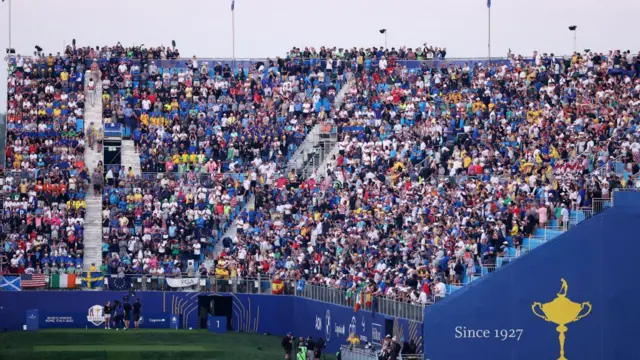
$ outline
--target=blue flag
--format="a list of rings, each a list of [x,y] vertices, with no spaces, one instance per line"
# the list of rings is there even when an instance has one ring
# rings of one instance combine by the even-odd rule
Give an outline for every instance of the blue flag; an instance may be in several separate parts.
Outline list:
[[[2,291],[21,291],[21,277],[19,276],[1,276],[0,279],[0,289],[2,289]]]
[[[83,272],[82,279],[82,287],[91,289],[100,288],[104,287],[104,278],[102,272]]]
[[[235,5],[235,0],[232,0],[231,5],[231,11],[234,11]]]
[[[111,277],[108,281],[108,285],[110,290],[114,290],[127,291],[130,289],[131,285],[131,281],[129,277],[120,278],[116,277]]]
[[[491,8],[491,0],[487,0],[487,7],[490,8]]]

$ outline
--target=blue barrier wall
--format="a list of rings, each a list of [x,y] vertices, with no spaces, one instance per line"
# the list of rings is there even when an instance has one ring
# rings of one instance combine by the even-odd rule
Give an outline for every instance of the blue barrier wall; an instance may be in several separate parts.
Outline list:
[[[145,328],[169,328],[171,314],[178,314],[182,319],[181,328],[198,328],[198,296],[203,295],[231,296],[233,300],[232,326],[235,331],[281,335],[291,332],[296,336],[305,336],[321,337],[327,340],[327,351],[334,352],[345,342],[350,332],[355,332],[364,341],[378,342],[385,334],[385,324],[391,322],[393,326],[392,333],[400,338],[412,339],[418,344],[422,344],[422,324],[404,319],[396,319],[365,311],[354,312],[352,308],[329,304],[297,297],[286,296],[236,294],[215,294],[191,292],[136,292],[135,297],[140,298],[143,308],[142,314],[145,320],[141,326]],[[0,292],[0,329],[20,330],[25,322],[25,310],[30,309],[38,309],[40,313],[40,328],[67,328],[104,327],[102,324],[95,325],[90,321],[91,309],[94,305],[103,305],[108,301],[120,300],[128,294],[124,292],[30,291],[22,292]]]
[[[636,209],[640,209],[640,191],[614,191],[612,195],[613,199],[613,205],[618,208],[622,207]]]
[[[637,299],[640,294],[640,286],[635,278],[637,257],[635,250],[639,237],[636,224],[640,224],[640,211],[614,207],[577,226],[570,231],[478,281],[425,310],[423,334],[425,338],[424,348],[425,358],[432,360],[457,359],[516,359],[551,360],[560,358],[560,331],[565,333],[565,357],[569,359],[640,359],[640,349],[635,342],[637,325],[640,320],[640,310]],[[534,306],[534,302],[549,303],[556,299],[553,305]],[[561,278],[567,282],[564,288]]]

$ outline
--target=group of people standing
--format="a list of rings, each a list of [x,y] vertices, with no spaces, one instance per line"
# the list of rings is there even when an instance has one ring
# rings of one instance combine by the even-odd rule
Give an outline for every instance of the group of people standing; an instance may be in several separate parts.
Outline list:
[[[305,340],[303,336],[296,340],[290,332],[281,340],[281,345],[285,351],[285,360],[319,360],[326,343],[322,337],[315,340],[311,337],[309,337]],[[296,349],[294,357],[291,356],[295,348]]]
[[[141,316],[141,311],[142,305],[139,298],[137,298],[134,304],[129,303],[128,297],[124,297],[123,302],[116,300],[114,300],[113,304],[108,300],[104,307],[105,329],[111,329],[112,324],[117,331],[121,328],[124,330],[130,329],[131,313],[133,311],[133,320],[135,329],[139,331],[139,327]]]

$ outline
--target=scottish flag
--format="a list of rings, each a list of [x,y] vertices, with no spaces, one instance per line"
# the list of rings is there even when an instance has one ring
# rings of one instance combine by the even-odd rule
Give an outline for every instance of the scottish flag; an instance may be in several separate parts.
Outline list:
[[[1,276],[0,279],[0,289],[3,291],[21,291],[21,280],[20,276]]]

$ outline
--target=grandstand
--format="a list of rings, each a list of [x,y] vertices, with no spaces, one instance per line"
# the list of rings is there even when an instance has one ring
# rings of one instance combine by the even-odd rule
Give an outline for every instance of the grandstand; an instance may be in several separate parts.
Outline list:
[[[325,336],[330,350],[337,350],[352,330],[370,340],[372,328],[419,343],[418,352],[432,350],[432,359],[445,359],[445,352],[434,351],[444,335],[427,326],[427,316],[440,325],[461,300],[488,289],[518,287],[500,279],[544,261],[544,254],[570,243],[601,220],[625,214],[626,204],[594,216],[613,205],[615,197],[639,188],[640,59],[629,52],[604,54],[590,51],[566,57],[535,53],[532,59],[514,55],[490,61],[446,60],[446,49],[414,50],[294,48],[282,58],[245,60],[183,58],[167,49],[110,47],[76,47],[74,43],[59,56],[13,57],[10,62],[3,197],[3,280],[43,274],[46,279],[33,288],[96,288],[105,290],[164,291],[150,295],[157,313],[167,313],[166,292],[190,305],[209,293],[237,294],[233,304],[244,304],[273,302],[264,293],[282,296],[292,313],[317,325],[295,329]],[[289,329],[258,326],[260,315],[248,311],[246,324],[233,314],[232,329],[284,335]],[[346,332],[317,309],[317,300],[349,319],[344,309],[366,312],[359,325],[355,315]],[[200,326],[200,314],[171,308],[171,314],[181,313],[184,327]],[[463,326],[494,330],[479,319]],[[88,304],[100,295],[84,295]],[[199,293],[193,299],[182,289]],[[375,321],[376,313],[388,318]]]

